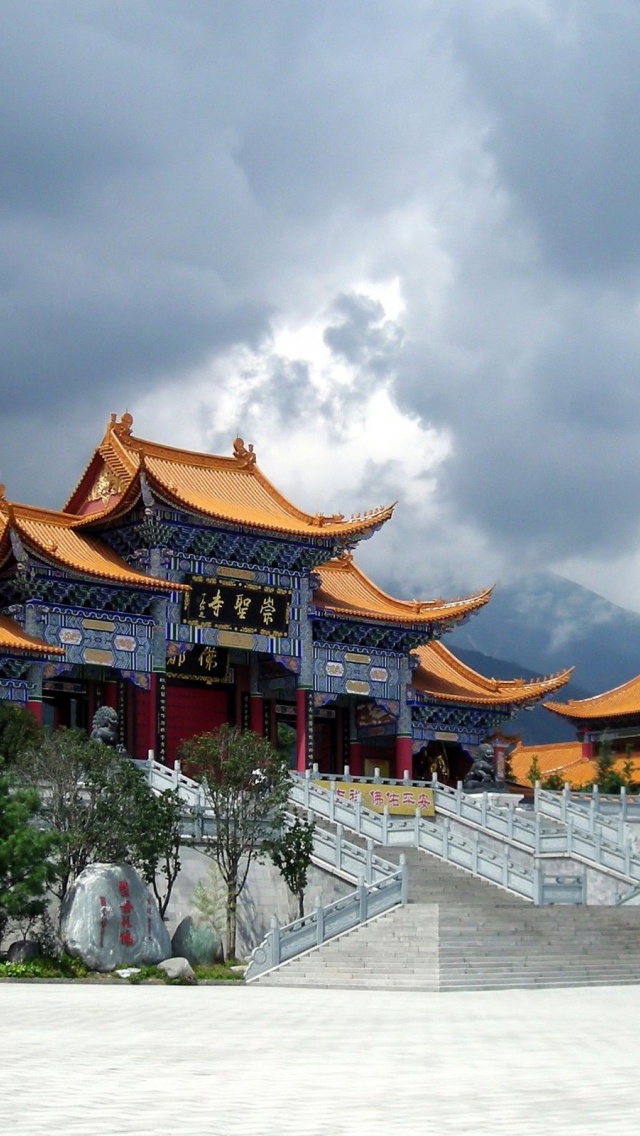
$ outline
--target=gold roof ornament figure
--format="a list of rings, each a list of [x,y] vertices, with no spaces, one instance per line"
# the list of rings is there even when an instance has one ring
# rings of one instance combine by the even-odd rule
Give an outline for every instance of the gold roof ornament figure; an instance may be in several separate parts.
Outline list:
[[[236,437],[233,442],[233,455],[237,462],[240,469],[249,469],[256,465],[257,459],[257,455],[255,454],[253,444],[250,443],[248,449],[245,446],[244,441],[241,437]]]

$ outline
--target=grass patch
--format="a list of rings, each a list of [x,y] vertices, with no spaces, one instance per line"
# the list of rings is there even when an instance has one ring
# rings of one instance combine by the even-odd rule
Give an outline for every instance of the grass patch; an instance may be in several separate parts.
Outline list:
[[[63,953],[59,958],[41,957],[25,962],[16,963],[0,962],[0,978],[25,979],[83,979],[88,977],[103,978],[111,977],[111,972],[103,974],[89,970],[81,961]],[[232,966],[240,964],[233,960],[229,963],[193,967],[197,981],[243,981],[244,973],[231,970]],[[170,979],[164,971],[155,966],[141,967],[138,973],[132,975],[126,980],[131,984],[137,985],[146,982],[160,982],[170,985],[186,985],[186,981],[182,979]]]
[[[196,977],[199,981],[210,980],[219,980],[243,981],[244,975],[242,972],[232,971],[231,966],[239,964],[233,962],[228,964],[226,963],[215,964],[206,966],[199,966],[193,967]]]
[[[64,954],[56,959],[44,956],[25,962],[0,962],[0,978],[65,978],[70,979],[87,977],[91,973],[81,961]]]

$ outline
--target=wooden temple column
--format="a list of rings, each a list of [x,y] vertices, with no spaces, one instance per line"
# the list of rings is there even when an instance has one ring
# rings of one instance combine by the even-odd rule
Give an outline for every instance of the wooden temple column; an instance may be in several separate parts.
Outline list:
[[[29,690],[26,708],[40,725],[42,724],[43,716],[42,689],[43,677],[43,667],[41,663],[34,663],[29,666],[28,675]],[[43,638],[43,625],[42,610],[40,604],[28,601],[25,606],[25,612],[24,629],[25,633],[39,639]]]
[[[308,688],[298,687],[296,691],[296,770],[302,773],[313,764],[313,691]]]
[[[302,773],[313,764],[314,725],[313,720],[313,643],[311,622],[304,617],[301,622],[301,663],[296,692],[296,771]],[[307,612],[310,599],[309,581],[303,578],[300,582],[300,605],[303,613]]]
[[[26,704],[26,708],[41,726],[43,719],[42,684],[42,665],[37,663],[30,665],[27,678],[29,686],[28,697]]]
[[[589,739],[589,734],[584,730],[580,735],[581,745],[581,758],[585,761],[590,761],[594,759],[594,751],[595,749],[593,741]]]
[[[249,728],[260,736],[264,736],[264,698],[259,689],[259,655],[253,651],[250,656],[249,675],[250,680],[249,693]]]
[[[118,689],[118,685],[116,681],[109,680],[102,683],[102,705],[113,709],[117,712],[119,708]]]
[[[397,727],[395,752],[396,770],[396,778],[401,779],[407,774],[409,779],[413,779],[413,742],[411,724],[411,709],[407,702],[408,688],[410,680],[409,662],[405,660],[402,664],[400,690],[401,695],[399,715]]]
[[[153,749],[156,760],[162,764],[166,761],[167,692],[166,667],[167,642],[166,637],[167,597],[154,600],[151,608],[155,623],[151,644],[152,664],[152,672],[150,676],[149,739],[148,750]],[[153,554],[157,551],[152,549],[152,560],[151,565],[159,576],[166,574],[160,554],[154,561]]]
[[[350,773],[355,776],[362,776],[364,770],[362,752],[362,743],[358,740],[357,731],[356,706],[356,699],[353,697],[349,697],[349,734],[348,761]]]

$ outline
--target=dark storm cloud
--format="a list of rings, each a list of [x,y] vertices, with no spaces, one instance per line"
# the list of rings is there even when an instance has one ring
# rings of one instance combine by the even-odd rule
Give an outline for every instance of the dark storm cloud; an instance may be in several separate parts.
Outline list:
[[[62,416],[81,399],[89,413],[99,386],[105,409],[205,361],[235,343],[256,347],[269,334],[271,314],[288,308],[297,275],[318,276],[343,252],[351,217],[389,207],[419,173],[418,138],[444,129],[442,108],[448,101],[447,84],[431,69],[429,109],[416,99],[409,114],[397,83],[397,66],[408,68],[413,85],[422,78],[422,51],[411,48],[422,25],[426,36],[429,20],[409,3],[393,5],[374,0],[365,12],[357,3],[330,3],[322,7],[284,0],[270,4],[157,0],[134,4],[66,1],[64,5],[26,5],[20,0],[4,0],[0,69],[0,394],[12,413],[32,413],[35,432],[39,401]],[[383,153],[390,164],[387,177],[376,176]],[[366,239],[355,224],[351,243]],[[343,210],[344,222],[335,228],[335,210]]]
[[[637,270],[640,257],[640,212],[637,208],[637,186],[640,164],[640,9],[634,0],[613,0],[605,5],[563,0],[547,5],[505,4],[459,5],[454,31],[459,53],[475,94],[491,116],[490,145],[501,183],[513,193],[535,229],[548,262],[571,275],[614,275]]]
[[[471,527],[515,562],[535,554],[548,559],[628,546],[637,539],[640,411],[637,380],[640,222],[636,201],[640,150],[640,11],[635,3],[613,0],[605,6],[558,0],[368,0],[216,2],[212,0],[67,0],[59,5],[0,0],[3,29],[0,44],[0,459],[10,495],[27,496],[42,500],[69,466],[78,472],[109,411],[171,385],[236,344],[262,353],[238,413],[315,424],[331,441],[341,437],[368,393],[390,380],[401,408],[450,436],[451,454],[438,477],[442,514]],[[306,360],[279,356],[272,328],[324,312],[324,343],[353,378],[323,389]],[[373,299],[353,292],[357,281],[396,279],[406,307],[396,325]],[[402,492],[402,478],[394,464],[369,472]],[[43,477],[52,437],[65,440],[52,475]],[[24,448],[32,446],[33,464],[25,469]],[[429,536],[417,530],[422,558]]]
[[[440,474],[439,492],[450,517],[475,526],[513,563],[546,563],[568,555],[615,555],[636,545],[640,529],[635,489],[640,475],[640,399],[639,368],[640,224],[636,202],[640,149],[640,12],[636,5],[510,4],[496,2],[481,6],[458,5],[450,26],[456,59],[466,76],[469,97],[485,118],[481,142],[489,165],[469,196],[479,222],[472,229],[453,205],[440,233],[456,267],[432,335],[424,336],[415,322],[401,353],[395,389],[403,406],[451,433],[452,451]]]
[[[325,343],[335,355],[340,356],[353,365],[365,366],[375,373],[380,374],[388,373],[392,367],[402,340],[402,331],[392,320],[386,320],[383,305],[366,296],[351,293],[338,296],[329,315],[340,322],[330,324],[325,330],[323,337]]]

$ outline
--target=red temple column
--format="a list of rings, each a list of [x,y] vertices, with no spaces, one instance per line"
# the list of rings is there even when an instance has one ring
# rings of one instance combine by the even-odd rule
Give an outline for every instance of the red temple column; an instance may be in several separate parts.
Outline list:
[[[311,691],[304,688],[298,687],[296,691],[296,770],[303,773],[306,769],[309,761],[312,757],[312,746],[310,752],[309,741],[310,731],[312,727]]]
[[[350,739],[349,744],[349,767],[351,775],[356,776],[362,776],[364,767],[362,752],[362,743],[357,740]]]
[[[594,743],[583,735],[581,747],[581,754],[582,760],[589,761],[594,759]]]
[[[249,729],[263,737],[264,727],[264,700],[261,694],[251,692],[249,702]]]
[[[147,757],[149,752],[153,751],[154,758],[158,761],[157,730],[157,674],[149,674],[149,690],[136,689],[136,704],[145,703],[137,714],[136,731],[136,739],[139,733],[141,752],[139,757]]]
[[[102,686],[102,705],[118,711],[118,694],[117,683],[114,681],[107,681]]]
[[[43,720],[43,707],[42,700],[30,699],[26,702],[26,708],[32,715],[37,722],[41,725]]]
[[[412,740],[411,736],[396,735],[396,776],[398,779],[403,778],[406,772],[410,780],[413,778],[413,753]]]
[[[351,774],[355,776],[362,776],[364,772],[364,765],[362,751],[362,743],[358,740],[357,731],[356,706],[356,701],[352,696],[349,701],[349,721],[348,726],[349,732],[348,755],[348,761]]]
[[[25,707],[32,715],[39,724],[42,724],[43,718],[42,687],[42,668],[32,664],[29,669],[28,676],[31,689],[31,695],[26,702]]]

